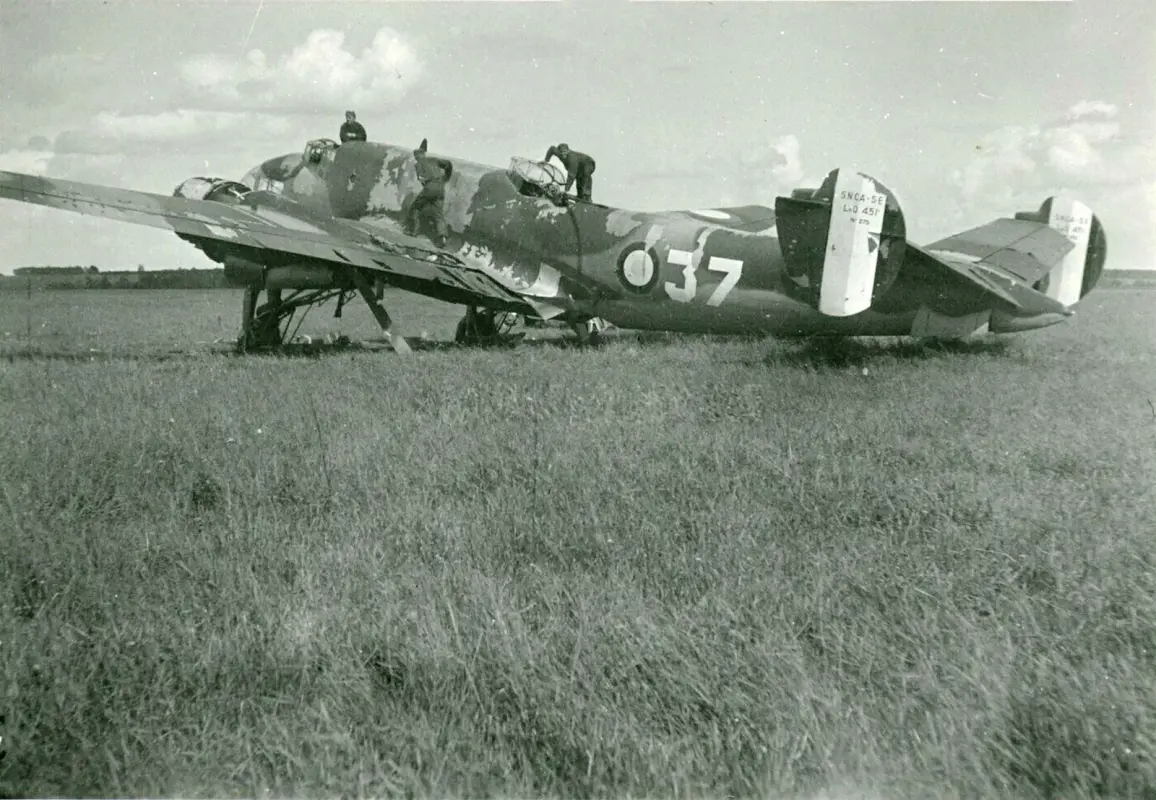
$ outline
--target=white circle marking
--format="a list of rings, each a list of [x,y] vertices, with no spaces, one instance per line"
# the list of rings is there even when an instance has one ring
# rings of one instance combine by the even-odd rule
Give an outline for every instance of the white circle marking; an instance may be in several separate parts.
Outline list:
[[[647,285],[653,277],[657,267],[652,256],[646,250],[638,249],[627,254],[623,262],[622,271],[625,280],[633,286],[641,288]]]
[[[731,219],[731,215],[721,211],[710,209],[706,210],[693,210],[689,212],[696,215],[711,219],[722,220],[727,220]]]

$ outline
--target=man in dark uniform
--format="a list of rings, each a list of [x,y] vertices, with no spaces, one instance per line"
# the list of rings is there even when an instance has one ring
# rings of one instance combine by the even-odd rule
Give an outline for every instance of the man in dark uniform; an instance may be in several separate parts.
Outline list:
[[[427,156],[428,145],[427,140],[423,138],[420,147],[413,152],[417,161],[416,170],[418,179],[422,185],[422,189],[412,202],[405,221],[405,231],[408,235],[415,236],[419,234],[421,216],[426,213],[432,218],[435,232],[433,240],[438,247],[444,247],[446,243],[446,225],[444,213],[445,184],[452,175],[452,163],[447,160]]]
[[[568,191],[573,184],[577,181],[577,199],[587,202],[591,202],[592,185],[592,175],[595,170],[595,161],[591,156],[577,151],[571,150],[568,144],[562,143],[555,146],[551,146],[547,152],[544,162],[549,162],[551,158],[556,156],[567,170],[568,176],[564,191]]]
[[[342,124],[339,134],[340,141],[344,143],[348,141],[367,141],[367,134],[365,128],[356,119],[356,115],[354,111],[350,110],[345,113],[346,121]]]

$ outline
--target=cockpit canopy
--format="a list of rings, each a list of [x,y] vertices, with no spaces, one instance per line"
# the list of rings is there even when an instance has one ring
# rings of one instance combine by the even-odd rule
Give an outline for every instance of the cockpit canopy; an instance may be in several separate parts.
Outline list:
[[[275,194],[281,194],[284,187],[284,182],[270,177],[259,168],[257,168],[247,173],[244,179],[247,183],[251,183],[255,191],[263,191]]]
[[[565,189],[566,181],[566,173],[554,164],[515,156],[511,160],[507,172],[508,177],[520,193],[526,196],[555,198],[561,196]]]
[[[331,139],[322,138],[308,141],[305,146],[304,157],[307,162],[315,164],[321,162],[323,158],[327,157],[332,158],[339,145]]]

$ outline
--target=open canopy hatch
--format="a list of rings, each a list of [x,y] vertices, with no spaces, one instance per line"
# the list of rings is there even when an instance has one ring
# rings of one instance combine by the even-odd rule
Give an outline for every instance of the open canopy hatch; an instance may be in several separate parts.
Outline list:
[[[519,192],[524,195],[557,198],[564,194],[566,183],[566,174],[562,169],[553,164],[515,156],[511,159],[507,174]]]

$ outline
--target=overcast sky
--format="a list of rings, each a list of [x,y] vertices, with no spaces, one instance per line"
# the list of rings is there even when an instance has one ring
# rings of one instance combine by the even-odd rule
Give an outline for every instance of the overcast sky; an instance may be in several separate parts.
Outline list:
[[[258,0],[0,0],[0,168],[165,193],[188,176],[208,174],[236,178],[269,156],[300,150],[309,138],[336,138],[345,108],[356,109],[372,140],[414,145],[426,136],[435,152],[505,166],[513,154],[541,158],[549,145],[563,140],[597,158],[595,198],[608,204],[647,210],[766,202],[839,166],[860,169],[886,182],[903,202],[911,238],[923,241],[1038,205],[1048,194],[1065,191],[1092,205],[1109,236],[1109,267],[1156,267],[1156,4],[1149,0],[1073,0],[1069,2],[630,2],[626,0],[561,0],[557,2],[318,2]],[[0,273],[29,264],[96,264],[101,270],[213,266],[198,251],[169,234],[1,200]]]

